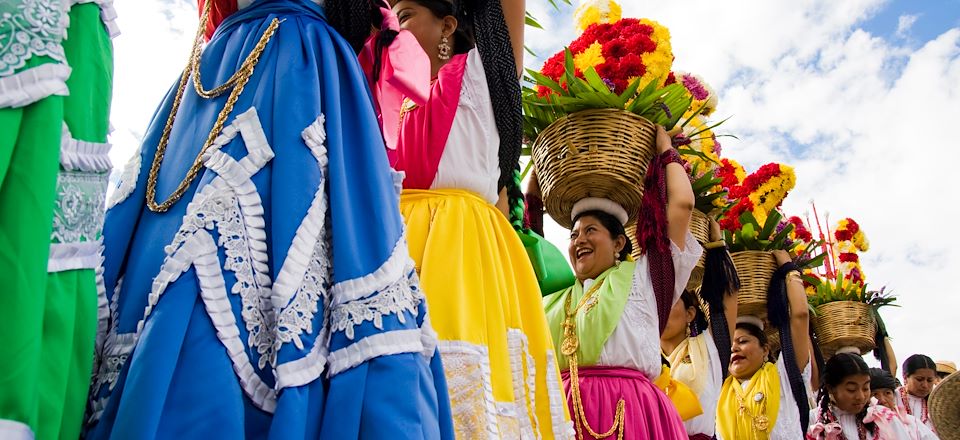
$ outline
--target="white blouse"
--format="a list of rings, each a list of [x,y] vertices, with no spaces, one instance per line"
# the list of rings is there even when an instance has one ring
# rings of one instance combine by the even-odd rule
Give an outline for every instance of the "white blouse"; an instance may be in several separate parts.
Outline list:
[[[596,365],[605,366],[624,367],[638,370],[652,381],[661,375],[661,354],[656,300],[649,274],[649,266],[646,256],[642,256],[637,262],[633,277],[632,287],[618,325],[606,341]],[[674,297],[671,305],[679,299],[686,285],[693,268],[701,256],[703,249],[693,236],[687,232],[683,251],[671,241],[671,250],[675,273]],[[584,289],[589,288],[589,283],[585,280]]]
[[[830,407],[833,414],[837,417],[837,421],[840,425],[843,434],[846,439],[858,439],[859,435],[857,424],[857,415],[842,410],[831,404]],[[890,429],[889,434],[893,434],[893,438],[888,439],[881,436],[884,440],[937,440],[936,436],[931,437],[921,434],[918,436],[911,435],[908,429],[900,418],[895,417],[887,425]],[[810,414],[811,426],[815,424],[820,412],[819,407],[811,410]],[[877,438],[872,431],[867,431],[866,436],[867,440],[873,440]],[[875,401],[871,401],[870,406],[878,405]]]
[[[723,382],[722,372],[720,368],[720,362],[719,353],[709,329],[696,337],[704,338],[708,354],[707,374],[703,383],[703,388],[698,395],[699,402],[703,410],[702,414],[684,422],[686,430],[689,435],[702,434],[713,436],[716,430],[716,412]]]
[[[499,159],[500,140],[495,120],[488,86],[482,62],[477,48],[468,51],[460,98],[449,135],[443,151],[431,189],[462,189],[474,192],[490,203],[495,204],[498,199],[498,181],[500,176]]]
[[[905,387],[901,387],[896,390],[895,395],[896,402],[900,412],[906,415],[912,415],[918,422],[922,420],[923,408],[925,403],[924,399],[911,395],[913,394],[906,393],[909,408],[904,407],[901,397],[901,390]],[[924,425],[932,431],[934,428],[932,421],[928,415],[927,420]]]

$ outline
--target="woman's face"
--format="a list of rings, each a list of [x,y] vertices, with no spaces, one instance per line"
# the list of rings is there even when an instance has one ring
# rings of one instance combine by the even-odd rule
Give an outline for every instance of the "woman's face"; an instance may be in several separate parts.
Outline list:
[[[735,330],[733,343],[731,349],[731,357],[729,369],[729,373],[739,380],[743,380],[750,379],[763,365],[769,356],[769,347],[764,347],[760,345],[759,339],[746,330],[739,328]]]
[[[395,3],[392,9],[397,14],[401,29],[412,33],[431,60],[438,60],[439,45],[443,36],[447,36],[451,40],[449,44],[453,46],[452,35],[456,28],[456,20],[453,16],[443,17],[438,17],[429,9],[412,0],[400,0]]]
[[[686,336],[689,324],[694,319],[696,311],[693,307],[685,307],[684,301],[680,300],[675,303],[671,310],[668,320],[661,338],[663,340],[675,340]]]
[[[878,388],[872,390],[872,397],[876,398],[879,404],[883,405],[892,410],[896,410],[896,404],[895,395],[893,390],[888,388]]]
[[[853,414],[859,414],[869,402],[871,396],[870,381],[870,377],[868,373],[850,375],[846,377],[836,386],[832,387],[828,386],[828,391],[833,400],[834,404],[841,410]]]
[[[906,377],[906,384],[907,390],[911,395],[922,398],[926,398],[932,390],[936,376],[936,372],[932,369],[922,368],[917,370],[913,374]]]
[[[616,263],[616,257],[626,244],[626,237],[621,235],[613,239],[609,230],[596,218],[590,215],[586,215],[577,220],[571,231],[568,255],[578,280],[594,279]]]

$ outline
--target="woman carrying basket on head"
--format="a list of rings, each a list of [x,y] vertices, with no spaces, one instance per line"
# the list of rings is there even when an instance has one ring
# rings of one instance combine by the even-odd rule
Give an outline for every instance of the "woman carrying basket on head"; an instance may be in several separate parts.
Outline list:
[[[580,438],[603,438],[614,435],[627,439],[686,439],[687,435],[677,408],[653,382],[661,376],[660,334],[667,323],[670,310],[678,300],[703,249],[688,230],[694,198],[685,170],[665,131],[659,126],[656,141],[658,155],[651,164],[651,171],[665,176],[666,205],[650,209],[665,209],[666,223],[649,234],[653,240],[646,244],[644,255],[637,261],[628,261],[631,245],[624,228],[629,216],[625,208],[605,198],[586,198],[575,203],[571,214],[573,224],[568,252],[577,280],[572,287],[546,296],[543,301],[569,398],[568,404]],[[648,188],[647,191],[660,191],[664,188]]]

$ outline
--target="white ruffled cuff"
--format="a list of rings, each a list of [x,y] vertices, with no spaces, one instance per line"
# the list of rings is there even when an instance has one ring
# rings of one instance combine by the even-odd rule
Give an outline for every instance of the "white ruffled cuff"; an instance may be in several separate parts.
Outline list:
[[[61,141],[60,164],[64,169],[72,171],[95,172],[109,172],[112,168],[112,164],[108,154],[112,144],[82,141],[73,138],[66,124],[64,124]]]
[[[421,330],[416,328],[411,330],[400,330],[381,333],[366,337],[348,346],[331,353],[329,357],[329,363],[328,378],[357,366],[369,360],[382,356],[405,353],[422,353],[424,348],[421,338]]]
[[[100,240],[96,241],[69,243],[54,243],[50,245],[50,251],[47,272],[53,273],[71,270],[84,269],[96,269],[100,264],[100,250],[102,244]]]
[[[66,81],[70,74],[71,70],[68,66],[61,64],[49,63],[33,67],[9,76],[0,78],[0,108],[16,108],[28,105],[52,95],[65,96],[69,94]]]

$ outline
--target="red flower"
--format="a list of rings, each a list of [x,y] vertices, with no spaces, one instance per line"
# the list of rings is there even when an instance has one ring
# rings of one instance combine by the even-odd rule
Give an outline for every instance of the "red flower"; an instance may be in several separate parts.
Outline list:
[[[604,58],[620,58],[625,56],[629,54],[626,43],[619,39],[610,42],[603,46],[603,51],[602,51]]]
[[[619,71],[621,72],[621,76],[628,78],[632,77],[641,76],[645,73],[646,70],[641,58],[637,55],[633,53],[629,53],[621,58],[619,64]]]
[[[837,230],[834,235],[835,235],[836,240],[841,241],[847,241],[852,240],[854,234],[848,230],[843,229],[845,230]]]
[[[853,253],[841,253],[840,252],[839,257],[840,262],[849,263],[847,262],[854,263],[859,262],[859,258],[857,254]]]
[[[672,70],[668,75],[665,82],[665,85],[669,85],[673,84],[677,82],[675,74]]]

